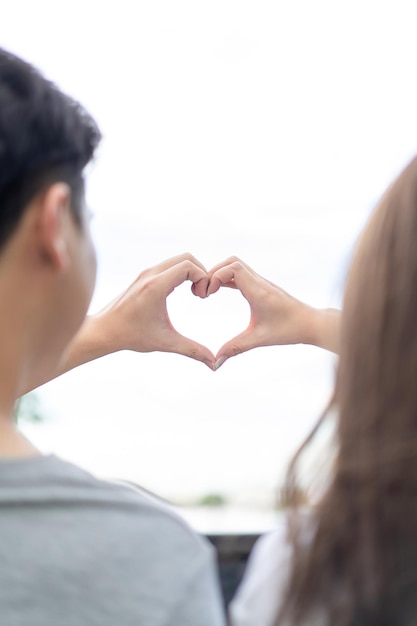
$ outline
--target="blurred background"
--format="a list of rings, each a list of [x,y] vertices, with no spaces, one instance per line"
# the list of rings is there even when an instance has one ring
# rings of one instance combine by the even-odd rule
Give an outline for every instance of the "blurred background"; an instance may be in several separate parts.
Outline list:
[[[288,1],[248,0],[141,0],[52,2],[48,0],[1,2],[0,45],[29,60],[90,110],[102,129],[104,140],[89,178],[88,201],[94,213],[93,230],[98,251],[99,271],[91,312],[97,311],[127,286],[141,270],[187,250],[209,268],[231,255],[239,256],[261,274],[316,307],[341,306],[345,276],[357,236],[387,185],[417,150],[416,7],[413,0]],[[179,504],[191,506],[217,502],[250,514],[271,511],[289,458],[318,417],[331,392],[336,358],[310,346],[264,348],[236,357],[214,373],[201,364],[176,355],[119,353],[82,367],[42,387],[29,402],[22,428],[45,452],[55,452],[103,477],[127,479]],[[216,351],[224,341],[243,329],[250,318],[247,304],[240,294],[226,289],[204,302],[193,297],[188,284],[182,286],[168,300],[169,313],[176,328]]]

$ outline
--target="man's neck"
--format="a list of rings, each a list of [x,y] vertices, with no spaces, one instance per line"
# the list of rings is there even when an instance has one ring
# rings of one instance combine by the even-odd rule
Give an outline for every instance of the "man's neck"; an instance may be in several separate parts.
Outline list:
[[[19,430],[16,426],[11,417],[4,417],[0,416],[0,458],[20,458],[31,457],[41,455],[41,453]]]

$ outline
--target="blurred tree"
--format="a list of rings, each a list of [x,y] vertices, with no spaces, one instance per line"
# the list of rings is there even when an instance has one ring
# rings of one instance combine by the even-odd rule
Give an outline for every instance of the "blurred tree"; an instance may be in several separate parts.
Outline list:
[[[45,416],[42,410],[39,398],[35,392],[31,392],[18,399],[15,405],[15,410],[14,414],[16,422],[39,423],[43,422],[45,420]]]
[[[197,506],[204,506],[208,507],[213,506],[223,506],[227,504],[227,499],[222,494],[216,493],[209,493],[203,496],[197,501]]]

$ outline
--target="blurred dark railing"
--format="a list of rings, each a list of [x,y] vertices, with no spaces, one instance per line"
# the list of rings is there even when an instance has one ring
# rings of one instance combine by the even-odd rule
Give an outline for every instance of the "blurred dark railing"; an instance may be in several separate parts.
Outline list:
[[[218,558],[219,575],[224,602],[226,609],[230,602],[242,578],[249,554],[255,542],[258,538],[260,534],[228,534],[222,535],[217,534],[215,535],[206,535],[206,537],[212,544],[216,550]]]
[[[262,532],[244,532],[240,531],[232,532],[205,532],[198,528],[194,525],[195,530],[208,540],[214,547],[217,553],[218,569],[225,608],[227,608],[239,585],[242,579],[245,567],[251,550],[254,544]],[[128,485],[152,498],[159,502],[163,502],[168,506],[173,507],[172,503],[141,486],[126,480],[117,480],[120,482]],[[193,526],[192,522],[189,517],[190,511],[181,507],[174,507],[179,514],[186,519]],[[268,524],[264,526],[263,531],[270,529],[271,520],[268,519]],[[209,528],[214,529],[216,525],[212,523]],[[224,514],[223,509],[219,509],[222,516]]]

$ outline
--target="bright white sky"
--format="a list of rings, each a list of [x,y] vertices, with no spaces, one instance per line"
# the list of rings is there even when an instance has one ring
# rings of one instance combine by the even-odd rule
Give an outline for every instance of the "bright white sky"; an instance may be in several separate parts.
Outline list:
[[[139,271],[179,252],[190,251],[208,267],[235,253],[260,273],[311,304],[328,306],[340,304],[345,272],[354,242],[369,212],[389,182],[417,150],[416,12],[414,0],[289,1],[239,0],[141,0],[52,2],[48,0],[1,2],[0,44],[34,63],[63,88],[85,104],[100,123],[105,139],[90,178],[89,201],[96,214],[94,229],[100,266],[92,310],[96,310],[128,285]],[[215,374],[199,364],[175,355],[118,354],[81,368],[44,387],[39,393],[49,420],[45,426],[26,429],[37,443],[105,476],[130,478],[164,495],[185,500],[215,490],[239,501],[270,502],[289,456],[315,420],[328,397],[332,382],[333,361],[329,355],[309,347],[259,349],[230,361]],[[248,307],[239,294],[227,290],[205,302],[193,298],[188,287],[179,288],[167,303],[177,328],[216,350],[224,340],[243,328],[248,318]]]

